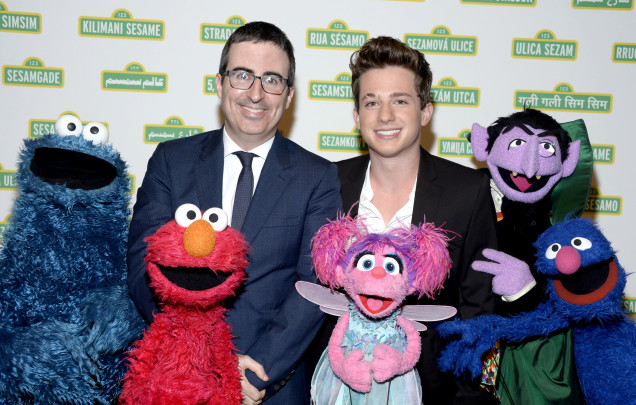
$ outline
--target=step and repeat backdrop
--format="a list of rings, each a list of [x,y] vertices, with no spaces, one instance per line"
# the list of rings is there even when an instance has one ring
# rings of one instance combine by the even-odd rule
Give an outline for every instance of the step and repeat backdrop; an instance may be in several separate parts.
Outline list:
[[[1,0],[0,5],[0,63],[2,70],[0,95],[0,234],[7,226],[16,194],[15,177],[18,153],[25,138],[35,138],[54,131],[54,123],[61,114],[74,113],[82,122],[100,121],[109,128],[111,142],[129,166],[133,202],[144,175],[146,164],[157,143],[221,127],[223,122],[214,81],[223,44],[236,27],[255,20],[267,20],[284,29],[295,47],[297,62],[296,96],[281,125],[282,133],[304,147],[334,162],[366,152],[352,117],[353,105],[348,64],[350,55],[369,38],[383,34],[399,38],[426,55],[434,75],[432,90],[435,110],[431,124],[422,131],[422,145],[435,154],[471,167],[478,167],[465,136],[474,122],[489,126],[497,117],[511,114],[526,105],[546,111],[560,122],[584,119],[594,151],[594,180],[584,215],[597,221],[616,249],[620,261],[628,272],[636,272],[635,230],[636,220],[636,193],[633,119],[636,115],[636,13],[633,0],[435,0],[413,1],[352,0],[294,1],[159,1]],[[628,278],[625,305],[632,314],[636,313],[636,275]]]

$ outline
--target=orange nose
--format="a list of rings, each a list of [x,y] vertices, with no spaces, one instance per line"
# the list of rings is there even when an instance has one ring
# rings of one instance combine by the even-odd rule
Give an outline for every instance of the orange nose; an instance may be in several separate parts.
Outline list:
[[[381,267],[374,267],[371,271],[372,276],[379,279],[383,278],[386,274],[386,271]]]
[[[188,254],[194,257],[204,257],[210,254],[214,250],[216,239],[216,233],[210,223],[204,220],[200,219],[189,225],[186,229],[183,236],[183,244],[185,249]]]

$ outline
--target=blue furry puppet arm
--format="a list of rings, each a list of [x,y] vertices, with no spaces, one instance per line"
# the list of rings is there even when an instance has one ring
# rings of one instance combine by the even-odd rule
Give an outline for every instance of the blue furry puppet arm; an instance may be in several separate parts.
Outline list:
[[[126,242],[128,230],[129,181],[125,165],[116,150],[106,143],[108,135],[106,127],[100,123],[89,123],[85,128],[77,117],[64,114],[55,125],[57,133],[26,140],[20,154],[16,176],[18,191],[0,256],[0,404],[36,403],[41,404],[71,403],[92,405],[112,402],[117,398],[125,368],[123,361],[126,349],[144,330],[144,322],[129,297],[125,282],[126,272]]]

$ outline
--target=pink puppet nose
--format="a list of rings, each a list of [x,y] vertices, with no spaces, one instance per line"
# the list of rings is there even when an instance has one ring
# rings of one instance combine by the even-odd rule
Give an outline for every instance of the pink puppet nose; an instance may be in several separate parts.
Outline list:
[[[577,250],[570,246],[565,246],[560,249],[556,256],[555,262],[557,269],[560,273],[568,275],[573,274],[578,271],[581,265],[581,258]]]
[[[371,271],[372,276],[379,279],[383,278],[386,274],[386,271],[381,267],[374,267]]]

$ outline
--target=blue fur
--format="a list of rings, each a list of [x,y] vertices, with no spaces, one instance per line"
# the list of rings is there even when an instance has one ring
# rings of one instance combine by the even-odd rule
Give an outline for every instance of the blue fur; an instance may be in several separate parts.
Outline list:
[[[553,242],[567,247],[575,236],[584,237],[592,241],[592,248],[580,252],[582,267],[614,258],[619,272],[619,281],[613,290],[604,298],[597,302],[584,305],[571,304],[561,299],[555,292],[553,280],[549,281],[549,299],[531,312],[506,318],[495,315],[484,316],[465,321],[458,320],[445,323],[438,328],[439,333],[450,341],[442,353],[439,364],[442,370],[452,370],[457,377],[468,373],[473,379],[481,374],[482,356],[499,339],[510,342],[519,342],[539,336],[546,336],[566,328],[572,328],[575,362],[579,381],[588,405],[599,404],[636,404],[636,385],[633,380],[636,373],[636,324],[626,316],[621,305],[621,300],[626,281],[626,274],[620,265],[610,244],[593,222],[585,219],[576,219],[563,222],[551,227],[540,236],[535,244],[538,252],[536,266],[539,272],[554,277],[557,273],[554,261],[544,256],[547,249]]]
[[[79,136],[46,135],[42,138],[26,140],[20,154],[17,175],[18,192],[0,256],[0,404],[30,403],[41,404],[71,403],[76,404],[111,403],[119,393],[119,382],[125,371],[123,356],[130,343],[141,335],[144,324],[129,296],[125,286],[126,272],[127,218],[129,214],[129,186],[125,163],[111,146],[97,145]],[[95,190],[72,189],[47,183],[33,174],[29,168],[36,149],[43,147],[73,150],[100,158],[115,166],[117,176],[111,184]]]

